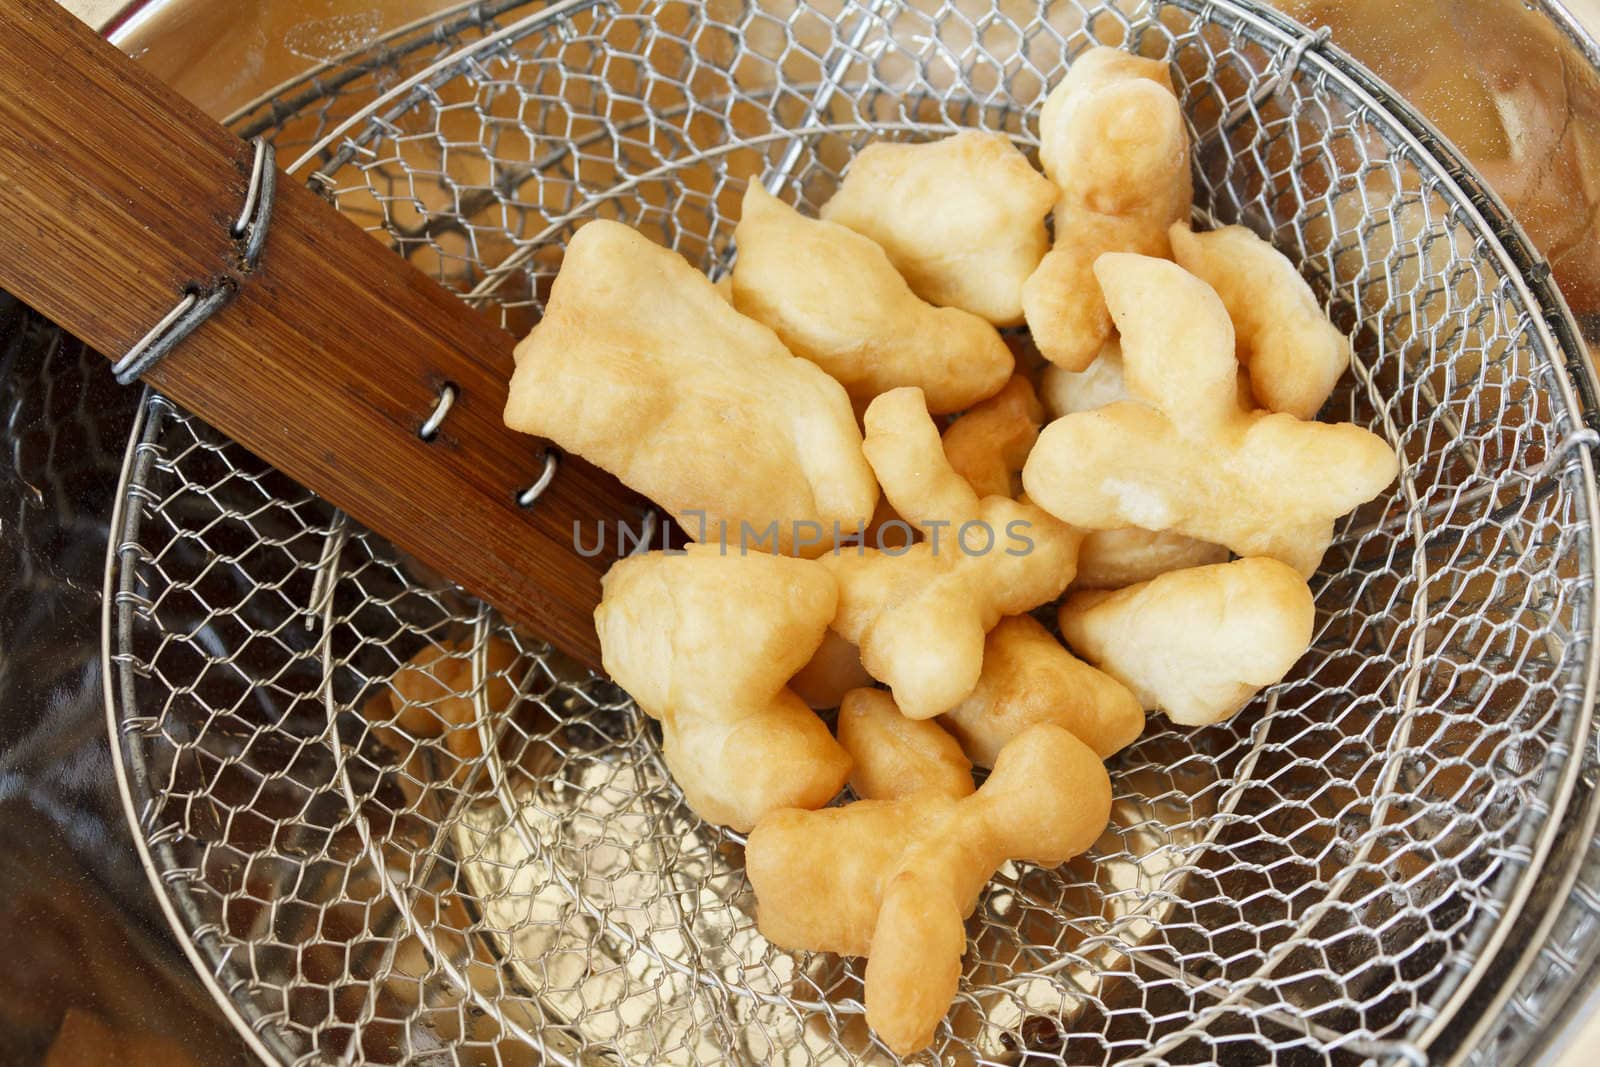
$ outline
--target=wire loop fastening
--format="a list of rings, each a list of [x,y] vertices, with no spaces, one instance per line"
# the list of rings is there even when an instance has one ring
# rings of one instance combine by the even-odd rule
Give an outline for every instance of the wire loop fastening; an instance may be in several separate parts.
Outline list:
[[[234,295],[237,285],[229,278],[207,284],[192,283],[174,308],[113,364],[112,371],[118,383],[127,386],[147,372]],[[230,228],[229,235],[238,244],[243,271],[253,270],[258,262],[269,228],[275,190],[274,150],[269,142],[260,137],[254,139],[255,154],[244,204],[239,217]]]
[[[1311,49],[1325,44],[1331,37],[1331,28],[1323,26],[1298,38],[1289,49],[1282,63],[1244,100],[1231,109],[1204,140],[1209,142],[1225,134],[1239,124],[1252,112],[1278,91],[1279,87],[1294,75],[1306,53]]]
[[[516,501],[519,506],[524,508],[532,506],[547,488],[553,479],[559,462],[559,454],[552,448],[547,448],[544,454],[544,465],[539,477],[529,488],[517,495]]]
[[[440,388],[435,408],[418,430],[418,435],[424,442],[430,442],[437,436],[438,432],[458,395],[457,387],[452,383],[446,382]]]

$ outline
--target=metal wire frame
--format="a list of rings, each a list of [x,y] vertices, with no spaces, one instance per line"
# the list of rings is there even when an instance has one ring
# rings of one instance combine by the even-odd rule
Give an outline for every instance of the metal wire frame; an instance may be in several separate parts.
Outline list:
[[[1546,319],[1536,320],[1550,351],[1567,353],[1569,376],[1558,379],[1563,401],[1578,428],[1568,438],[1582,446],[1573,449],[1584,484],[1594,485],[1595,416],[1600,410],[1600,384],[1569,309],[1551,279],[1551,272],[1500,199],[1472,170],[1436,128],[1349,55],[1324,46],[1311,55],[1309,66],[1337,83],[1371,114],[1389,120],[1390,131],[1435,173],[1476,227],[1500,238],[1492,248],[1528,306],[1545,309]],[[1507,901],[1506,916],[1519,916],[1541,873],[1568,885],[1576,875],[1579,856],[1570,853],[1560,871],[1546,871],[1546,862],[1562,825],[1562,816],[1584,764],[1584,748],[1593,730],[1597,681],[1600,677],[1600,645],[1592,642],[1576,720],[1569,736],[1574,740],[1559,768],[1549,817],[1525,836],[1531,852]],[[1433,1017],[1411,1034],[1392,1062],[1426,1062],[1425,1050],[1456,1017],[1483,978],[1512,931],[1513,922],[1502,920],[1461,950],[1473,963],[1454,983],[1446,982],[1434,999]],[[1262,35],[1306,32],[1285,16],[1240,5],[1228,14]],[[1532,952],[1524,952],[1511,974],[1506,991],[1534,960]],[[1236,7],[1227,0],[1210,0],[1199,5],[1200,12]],[[1600,603],[1590,605],[1589,633],[1600,629]],[[1530,944],[1541,946],[1555,915],[1539,926]],[[1591,531],[1600,512],[1592,493],[1588,502]],[[1600,538],[1590,537],[1590,563],[1599,558]],[[1592,809],[1585,824],[1592,824],[1596,814]],[[1554,460],[1569,451],[1563,446]],[[1481,1017],[1473,1032],[1482,1030]]]
[[[1500,277],[1508,278],[1522,307],[1541,309],[1550,321],[1534,315],[1527,327],[1545,353],[1564,353],[1568,372],[1551,375],[1559,414],[1570,425],[1580,424],[1583,413],[1593,414],[1595,390],[1591,372],[1578,356],[1571,324],[1559,299],[1526,244],[1492,196],[1488,194],[1420,119],[1385,93],[1382,87],[1364,76],[1348,59],[1331,50],[1318,50],[1301,57],[1299,80],[1331,79],[1338,89],[1358,100],[1367,119],[1378,123],[1411,151],[1412,157],[1435,167],[1434,177],[1448,192],[1453,206],[1461,210],[1464,223],[1480,241],[1487,257],[1498,262]],[[1558,736],[1547,755],[1546,765],[1564,768],[1560,774],[1549,774],[1537,798],[1548,818],[1524,820],[1522,835],[1512,848],[1521,862],[1509,863],[1501,873],[1502,888],[1496,895],[1506,903],[1506,912],[1498,923],[1481,923],[1459,952],[1470,965],[1436,985],[1428,1006],[1434,1013],[1430,1019],[1427,1010],[1419,1010],[1417,1023],[1407,1036],[1424,1046],[1431,1036],[1450,1023],[1453,1006],[1462,1002],[1481,978],[1498,943],[1505,938],[1517,906],[1531,890],[1535,877],[1539,874],[1561,821],[1559,816],[1580,766],[1579,760],[1557,758],[1569,751],[1560,747],[1563,739],[1582,739],[1588,737],[1594,697],[1595,649],[1590,641],[1581,673],[1583,681],[1568,694],[1569,708],[1557,726]],[[1219,2],[1199,5],[1179,4],[1182,8],[1195,10],[1204,21],[1226,24],[1234,32],[1287,56],[1304,34],[1284,20],[1236,4]],[[126,521],[129,536],[120,539],[108,564],[108,583],[117,567],[123,568],[117,588],[118,634],[143,606],[130,578],[139,555],[137,507],[131,507],[129,516],[113,528],[122,530]],[[1228,982],[1229,989],[1196,1019],[1197,1026],[1175,1032],[1149,1052],[1152,1057],[1179,1047],[1191,1033],[1202,1031],[1206,1018],[1220,1018],[1271,978],[1271,968],[1289,956],[1287,948],[1247,978]],[[1564,481],[1576,481],[1582,486],[1583,511],[1590,538],[1580,549],[1586,569],[1592,568],[1594,556],[1595,504],[1593,489],[1593,465],[1587,448],[1579,447],[1568,453],[1560,473]],[[116,706],[107,708],[118,737],[126,739],[146,724],[135,715],[130,726],[127,713],[136,707],[132,692],[133,662],[125,651],[113,656],[108,644],[108,669],[115,658],[121,669],[121,680],[128,688],[120,691],[124,716],[119,729]],[[390,114],[399,115],[417,102],[408,96],[413,90],[449,72],[449,65],[438,63],[414,76],[357,114],[370,115],[384,105],[401,100],[405,105]],[[1261,718],[1252,729],[1253,742],[1223,805],[1218,805],[1224,814],[1249,784],[1249,774],[1266,743],[1269,718]],[[383,136],[394,118],[380,116],[353,137],[347,137],[331,158],[347,162],[359,156],[364,143]],[[198,913],[184,916],[184,923],[171,907],[167,910],[183,940],[192,932],[197,942],[204,941],[208,932]],[[785,156],[794,157],[802,138],[839,131],[834,127],[808,120],[795,130]],[[490,48],[512,43],[520,37],[510,31],[523,25],[530,34],[545,25],[545,12],[540,12],[500,33]],[[1377,1041],[1364,1046],[1367,1055],[1389,1054],[1401,1061],[1413,1055],[1405,1042]],[[157,865],[164,872],[182,871],[172,856],[160,854],[170,842],[156,836],[148,849],[141,838],[141,849],[149,863],[152,848],[163,862]],[[860,33],[870,26],[869,9],[864,9],[840,61],[829,66],[830,72],[844,71],[849,52],[861,42]],[[822,112],[838,78],[834,75],[823,84],[809,87],[813,104],[812,119]],[[144,477],[139,474],[138,445],[130,447],[130,500],[137,504]],[[322,138],[314,152],[325,152],[359,123],[347,119],[336,134]],[[210,967],[199,966],[203,974],[215,973],[217,967],[235,966],[220,949],[206,954]],[[335,742],[333,749],[348,800],[354,801],[343,758],[345,749]],[[523,255],[560,231],[557,225],[525,242],[514,255]],[[1375,398],[1374,408],[1382,412],[1381,387],[1366,375],[1359,385]],[[1420,545],[1424,537],[1420,508],[1412,507],[1409,517],[1413,535]],[[1402,771],[1393,750],[1383,778],[1387,790]],[[318,562],[318,573],[337,564],[342,552],[325,549]],[[506,779],[503,766],[499,772],[489,770],[502,803],[507,802],[507,790],[497,786]],[[318,585],[329,592],[323,599],[312,598],[325,611],[331,609],[333,580]],[[1414,692],[1420,668],[1419,657],[1413,655],[1407,684]],[[250,1023],[253,1029],[273,1033],[268,1016],[258,1014]],[[128,775],[119,761],[131,818],[135,809]],[[483,280],[513,278],[516,272],[502,264],[498,272],[493,271]],[[143,780],[136,756],[128,759],[134,783]],[[1225,822],[1215,819],[1204,844],[1210,844]],[[1426,602],[1418,596],[1412,603],[1412,613],[1426,615]],[[1309,931],[1318,917],[1309,913],[1302,917],[1302,929]],[[1335,900],[1351,880],[1345,877],[1328,896]],[[488,744],[488,767],[493,768],[497,760],[497,747]],[[330,546],[344,534],[331,525],[327,534]],[[415,932],[408,909],[399,908],[400,919]],[[473,690],[482,702],[481,663]],[[1490,500],[1497,499],[1502,485],[1488,486]],[[1285,1021],[1269,1005],[1265,1010],[1281,1026]],[[372,861],[381,878],[386,869],[380,857]],[[1593,633],[1594,610],[1591,602],[1586,628]],[[1414,652],[1420,649],[1421,628],[1413,633]],[[108,643],[112,632],[109,615],[113,598],[108,596]],[[1420,566],[1421,552],[1412,553],[1412,566]],[[216,989],[227,1011],[232,1001]],[[166,906],[168,886],[158,883]],[[1555,455],[1540,468],[1544,475],[1557,473],[1546,469]],[[783,178],[789,177],[780,160],[777,172]],[[1372,822],[1379,822],[1379,807],[1373,807]],[[135,837],[140,839],[144,829],[135,822]],[[158,435],[160,426],[150,426],[145,432]],[[1561,440],[1577,441],[1574,430]],[[1371,850],[1373,839],[1367,838],[1362,849]],[[835,1010],[850,1010],[851,1005],[832,1005]],[[888,7],[881,4],[870,9],[873,14]],[[272,1049],[276,1057],[292,1049]],[[1279,945],[1292,945],[1298,939],[1291,937]],[[324,697],[331,701],[331,688],[324,689]],[[1405,723],[1416,710],[1414,700]],[[487,291],[473,293],[480,298],[491,294]],[[323,171],[339,169],[324,163]],[[782,186],[783,180],[773,180],[773,186]],[[130,647],[126,641],[119,642],[122,649]],[[436,947],[432,955],[443,958]],[[1390,748],[1405,749],[1404,743]],[[488,721],[480,714],[479,724]],[[108,685],[108,695],[116,692]]]
[[[465,0],[454,5],[395,28],[350,51],[323,61],[260,94],[222,120],[242,138],[248,139],[279,126],[285,118],[344,89],[352,82],[386,65],[391,65],[432,44],[451,40],[462,31],[491,25],[499,14],[527,4],[530,0]]]

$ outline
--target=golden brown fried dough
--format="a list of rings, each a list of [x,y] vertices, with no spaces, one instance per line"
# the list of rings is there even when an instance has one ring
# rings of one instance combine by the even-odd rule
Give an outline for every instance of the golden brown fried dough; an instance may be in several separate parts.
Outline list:
[[[707,821],[745,833],[767,812],[785,807],[814,808],[823,806],[840,791],[850,771],[850,758],[829,733],[827,727],[792,690],[783,689],[757,712],[733,720],[684,715],[673,718],[670,730],[663,719],[663,758],[674,782],[678,784],[690,809]]]
[[[443,735],[446,748],[464,763],[475,759],[484,752],[474,689],[473,647],[462,640],[427,645],[403,665],[390,679],[390,687],[362,707],[363,715],[375,721],[391,721],[413,741]],[[501,714],[510,708],[516,697],[516,682],[511,673],[519,656],[515,648],[505,640],[490,637],[486,642],[483,680],[484,706],[489,716]]]
[[[1094,48],[1075,59],[1065,79],[1051,91],[1040,112],[1041,163],[1060,193],[1055,209],[1055,244],[1024,285],[1022,297],[1028,325],[1040,352],[1051,362],[1072,371],[1084,371],[1112,333],[1112,322],[1093,272],[1094,261],[1103,253],[1120,251],[1162,256],[1169,255],[1168,226],[1188,218],[1192,200],[1188,138],[1166,65],[1109,48]]]
[[[860,450],[860,433],[844,389],[813,363],[792,356],[771,331],[734,311],[706,278],[680,257],[619,223],[596,219],[573,236],[540,323],[518,346],[504,422],[515,429],[548,438],[564,449],[582,455],[668,510],[694,536],[703,512],[710,529],[747,522],[759,531],[776,521],[778,551],[793,552],[799,523],[815,523],[830,533],[834,522],[851,529],[872,515],[877,489]]]
[[[686,554],[650,553],[617,561],[603,579],[603,599],[595,614],[605,671],[634,697],[643,711],[662,722],[664,760],[692,809],[708,821],[746,831],[766,812],[783,807],[819,807],[839,792],[851,763],[823,724],[785,684],[816,652],[837,605],[837,589],[826,569],[816,562],[761,554],[722,554],[718,545],[689,546]]]
[[[927,719],[951,709],[972,691],[980,672],[985,634],[1005,615],[1025,612],[1058,596],[1072,579],[1080,534],[1031,504],[997,496],[980,498],[947,463],[937,431],[916,389],[900,389],[881,395],[867,411],[867,454],[897,512],[926,531],[927,538],[899,552],[845,550],[820,560],[839,580],[840,602],[833,628],[860,648],[864,667],[890,686],[901,712],[912,718]]]
[[[1131,398],[1125,380],[1120,341],[1114,338],[1105,343],[1096,357],[1085,370],[1075,373],[1053,365],[1042,373],[1040,394],[1052,419],[1075,412],[1092,410]],[[1251,388],[1248,372],[1242,366],[1236,374],[1236,403],[1241,412],[1255,410],[1257,406]]]
[[[1091,529],[1141,528],[1172,531],[1229,548],[1240,556],[1269,555],[1310,576],[1331,539],[1333,519],[1381,493],[1395,479],[1399,461],[1387,442],[1360,427],[1300,421],[1289,414],[1239,411],[1232,328],[1225,307],[1209,287],[1173,263],[1141,256],[1108,253],[1095,267],[1121,332],[1127,385],[1137,399],[1062,417],[1042,430],[1021,478],[1030,498],[1065,522]]]
[[[942,440],[918,390],[904,387],[879,396],[865,413],[863,450],[874,472],[885,487],[883,497],[900,517],[923,533],[931,526],[975,517],[981,497],[954,468],[945,453]]]
[[[452,705],[447,713],[442,705],[457,699],[460,681],[468,676],[472,665],[456,641],[426,645],[403,664],[390,679],[390,688],[379,693],[382,699],[368,705],[367,717],[376,719],[394,716],[394,723],[415,738],[437,736],[447,726],[460,720]]]
[[[1106,770],[1093,750],[1061,728],[1041,723],[1021,733],[1002,751],[987,782],[973,795],[957,799],[929,790],[892,800],[867,800],[821,811],[777,811],[764,818],[747,840],[746,871],[758,899],[758,930],[777,946],[867,957],[866,1018],[885,1044],[901,1056],[926,1047],[956,992],[966,938],[962,919],[973,911],[983,886],[1001,863],[1013,859],[1053,868],[1088,848],[1105,828],[1110,813],[1111,789]]]
[[[910,385],[922,388],[934,413],[959,411],[996,393],[1011,376],[1014,362],[1009,348],[992,325],[975,315],[952,307],[935,307],[915,295],[877,244],[843,225],[805,218],[757,184],[751,184],[744,195],[741,219],[734,233],[739,256],[734,271],[734,305],[739,311],[770,327],[794,354],[814,362],[843,385],[854,403],[861,406],[888,389]]]
[[[1168,531],[1150,531],[1129,527],[1115,530],[1097,530],[1086,535],[1081,546],[1073,589],[1118,588],[1149,579],[1165,571],[1227,561],[1227,549]],[[1120,342],[1114,338],[1105,342],[1095,360],[1082,372],[1073,372],[1053,365],[1044,372],[1041,393],[1051,417],[1100,408],[1131,397],[1125,385]],[[1241,378],[1241,396],[1248,398],[1248,380]],[[1240,406],[1247,411],[1252,405],[1245,398]]]
[[[872,679],[861,663],[859,649],[830,629],[811,659],[789,680],[789,687],[811,707],[817,709],[838,707],[849,690],[872,685]]]
[[[973,793],[972,766],[954,737],[933,721],[905,718],[887,691],[861,687],[848,693],[840,707],[837,729],[838,741],[851,757],[854,765],[848,782],[859,798],[889,800],[925,790],[956,798]]]
[[[941,438],[945,456],[953,470],[965,480],[980,497],[991,496],[1015,497],[1021,492],[1020,471],[1042,425],[1044,412],[1031,384],[1024,376],[1014,376],[999,393],[966,411],[946,428]]]
[[[1044,221],[1058,195],[1051,183],[1037,172],[1003,134],[968,131],[926,145],[882,143],[867,146],[853,158],[841,187],[822,209],[821,217],[853,229],[877,242],[920,298],[940,306],[961,308],[1003,327],[1022,323],[1021,288],[1050,246]]]
[[[1231,226],[1208,233],[1193,233],[1185,223],[1174,224],[1169,233],[1175,261],[1216,290],[1234,325],[1238,361],[1247,368],[1253,397],[1266,409],[1314,419],[1350,363],[1349,340],[1326,318],[1311,289],[1285,256],[1244,226]]]
[[[1080,548],[1077,572],[1072,585],[1073,589],[1116,589],[1146,581],[1169,571],[1226,562],[1230,556],[1226,548],[1169,531],[1151,531],[1133,527],[1094,531],[1085,537]]]
[[[1122,355],[1119,340],[1112,338],[1103,344],[1095,358],[1082,371],[1072,371],[1051,364],[1042,373],[1040,395],[1049,414],[1053,418],[1076,412],[1093,410],[1130,397],[1124,380]]]
[[[1089,532],[1082,542],[1073,589],[1121,588],[1175,569],[1225,562],[1229,555],[1225,548],[1169,531],[1152,531],[1130,527]],[[1050,365],[1042,376],[1041,395],[1051,417],[1101,408],[1131,398],[1125,382],[1120,341],[1114,338],[1105,342],[1095,360],[1081,373]],[[1246,411],[1253,409],[1248,374],[1241,370],[1237,384],[1239,408]]]
[[[1061,631],[1075,650],[1129,687],[1147,710],[1163,710],[1172,721],[1184,725],[1206,725],[1235,715],[1262,687],[1280,682],[1311,643],[1314,620],[1313,596],[1302,578],[1291,568],[1273,559],[1247,558],[1224,564],[1175,571],[1117,592],[1084,592],[1069,597],[1060,610]]]
[[[854,531],[850,531],[851,539],[869,547],[882,548],[893,551],[904,548],[916,541],[916,530],[900,516],[886,498],[881,496],[871,520],[859,539],[854,538]]]
[[[1146,723],[1140,703],[1124,685],[1074,656],[1031,616],[1018,616],[1004,619],[987,636],[981,677],[971,696],[939,719],[976,766],[992,767],[1004,745],[1032,725],[1046,722],[1067,730],[1105,759],[1137,739]]]

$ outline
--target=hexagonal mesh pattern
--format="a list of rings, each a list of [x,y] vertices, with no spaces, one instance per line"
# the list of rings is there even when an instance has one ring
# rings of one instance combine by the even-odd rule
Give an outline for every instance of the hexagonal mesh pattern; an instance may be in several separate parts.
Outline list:
[[[875,138],[930,139],[972,125],[1004,131],[1031,151],[1037,105],[1075,53],[1099,40],[1170,60],[1192,128],[1200,221],[1251,224],[1298,263],[1356,342],[1356,367],[1326,413],[1383,433],[1406,459],[1397,489],[1346,519],[1318,577],[1316,641],[1291,676],[1226,725],[1179,731],[1159,720],[1111,765],[1117,793],[1112,825],[1090,854],[1058,870],[1004,867],[974,914],[962,991],[934,1042],[940,1062],[1340,1062],[1415,1056],[1458,1012],[1533,885],[1576,777],[1593,710],[1596,506],[1585,404],[1569,372],[1559,303],[1478,186],[1413,118],[1338,54],[1310,47],[1287,22],[1232,0],[1154,4],[899,2],[597,4],[567,0],[538,7],[481,5],[288,87],[239,122],[274,136],[345,213],[517,333],[536,322],[568,236],[590,217],[620,218],[714,273],[727,269],[738,197],[756,179],[814,212],[857,149]],[[110,713],[136,833],[173,920],[223,1001],[263,1054],[283,1062],[842,1063],[892,1061],[863,1026],[860,961],[777,951],[756,933],[738,836],[701,823],[678,800],[648,722],[620,690],[573,667],[160,397],[150,398],[135,437],[109,580]],[[427,649],[443,654],[420,691],[395,673]]]

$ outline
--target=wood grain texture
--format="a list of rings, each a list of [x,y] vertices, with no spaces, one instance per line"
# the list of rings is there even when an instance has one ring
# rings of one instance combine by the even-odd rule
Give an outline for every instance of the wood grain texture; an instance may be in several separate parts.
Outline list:
[[[238,295],[146,376],[153,385],[313,491],[591,667],[600,661],[592,618],[607,557],[583,558],[573,548],[574,521],[636,520],[645,503],[606,474],[570,456],[534,508],[520,509],[513,498],[541,472],[540,442],[504,428],[501,420],[515,339],[363,233],[309,190],[281,176],[264,254],[253,272],[243,273],[227,231],[243,203],[252,150],[78,22],[52,0],[0,0],[0,256],[0,285],[103,353],[119,357],[174,305],[185,285],[233,279]],[[460,393],[436,440],[424,443],[416,434],[446,380]]]

